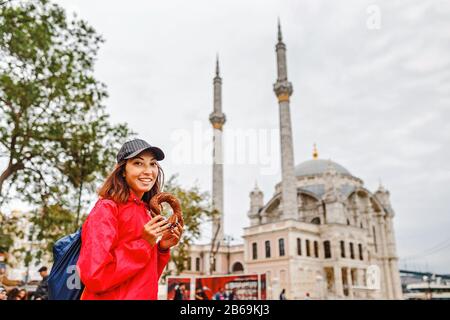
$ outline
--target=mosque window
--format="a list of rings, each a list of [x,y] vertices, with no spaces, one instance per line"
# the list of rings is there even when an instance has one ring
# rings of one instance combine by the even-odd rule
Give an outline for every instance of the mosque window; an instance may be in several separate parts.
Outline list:
[[[279,239],[279,254],[280,256],[284,256],[285,254],[285,252],[284,239]]]
[[[308,240],[306,240],[306,254],[309,258],[311,256],[310,249],[310,241]]]
[[[345,243],[344,241],[340,241],[341,257],[344,258],[345,258]]]
[[[253,260],[256,260],[257,258],[257,243],[252,243],[252,254]]]
[[[373,239],[375,248],[375,252],[377,252],[377,244],[376,235],[375,228],[373,225],[372,229],[373,233]]]
[[[232,267],[232,271],[233,273],[242,272],[244,271],[243,265],[239,262],[235,262]]]
[[[318,242],[316,241],[314,241],[314,254],[317,259],[319,257],[319,253]]]
[[[300,255],[302,254],[301,247],[301,239],[299,238],[297,238],[297,254]]]
[[[353,243],[350,243],[350,258],[353,259],[355,258],[354,253],[354,247]]]
[[[331,257],[331,252],[330,241],[326,240],[328,241],[324,241],[324,256],[327,260],[327,258],[331,258],[332,256]]]
[[[189,270],[190,272],[191,268],[191,259],[189,256],[187,259],[187,270]]]
[[[200,271],[200,258],[198,257],[197,256],[195,264],[196,266],[195,265],[196,271]]]
[[[327,214],[326,207],[324,202],[322,202],[322,207],[324,219],[324,223],[326,220]]]
[[[362,244],[358,244],[359,255],[359,259],[362,260],[363,260],[363,255]]]
[[[270,258],[271,256],[271,252],[270,241],[265,241],[265,256],[266,258]]]

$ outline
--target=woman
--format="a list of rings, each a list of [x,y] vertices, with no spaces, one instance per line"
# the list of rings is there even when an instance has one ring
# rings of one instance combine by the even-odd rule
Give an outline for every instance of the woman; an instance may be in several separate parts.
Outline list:
[[[19,299],[17,300],[27,300],[27,291],[24,289],[20,289],[19,294],[18,292],[18,297]]]
[[[19,296],[19,294],[20,290],[18,288],[14,288],[10,290],[7,294],[7,300],[21,300]]]
[[[81,300],[128,299],[153,300],[157,299],[158,289],[158,281],[170,257],[170,248],[178,244],[182,233],[182,226],[171,227],[162,216],[151,217],[148,206],[151,198],[160,192],[163,184],[163,172],[157,161],[164,160],[164,154],[162,150],[149,144],[143,140],[135,139],[124,144],[118,153],[116,166],[99,191],[99,199],[90,213],[82,228],[82,244],[76,268],[85,287]]]

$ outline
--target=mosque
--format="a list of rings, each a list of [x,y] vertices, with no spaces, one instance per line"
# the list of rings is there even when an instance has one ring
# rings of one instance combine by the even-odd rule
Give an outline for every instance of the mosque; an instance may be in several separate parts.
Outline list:
[[[315,147],[312,159],[296,165],[294,163],[293,141],[290,111],[290,97],[293,92],[292,83],[288,81],[286,51],[286,46],[282,38],[281,27],[278,23],[278,41],[276,45],[277,69],[277,78],[273,88],[279,104],[280,146],[282,180],[274,186],[274,195],[265,202],[263,192],[256,186],[250,193],[250,203],[247,215],[250,223],[243,231],[243,244],[227,246],[223,228],[223,188],[222,131],[226,118],[222,110],[222,81],[217,63],[214,81],[214,109],[209,118],[213,128],[213,179],[212,190],[213,206],[221,214],[213,223],[211,244],[190,246],[190,256],[184,276],[266,273],[267,279],[268,298],[277,299],[281,290],[285,288],[288,299],[304,299],[307,293],[311,298],[322,299],[402,299],[402,293],[393,224],[394,212],[391,205],[389,192],[382,185],[374,193],[365,188],[364,181],[336,162],[320,159]]]

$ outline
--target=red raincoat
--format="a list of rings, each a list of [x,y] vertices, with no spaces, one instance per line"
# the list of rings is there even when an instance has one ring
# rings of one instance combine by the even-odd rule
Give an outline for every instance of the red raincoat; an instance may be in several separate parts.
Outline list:
[[[147,212],[147,206],[131,192],[127,203],[119,204],[111,200],[99,199],[90,213],[82,228],[82,244],[79,258],[77,263],[77,267],[81,280],[85,286],[81,299],[86,300],[120,299],[129,300],[135,299],[144,300],[156,300],[158,293],[158,280],[170,257],[170,250],[164,251],[160,250],[157,245],[152,246],[141,237],[143,226],[152,218]]]

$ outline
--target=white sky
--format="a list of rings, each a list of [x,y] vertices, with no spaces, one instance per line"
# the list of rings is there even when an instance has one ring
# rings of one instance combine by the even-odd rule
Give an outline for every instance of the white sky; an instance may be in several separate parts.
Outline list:
[[[230,145],[226,148],[224,172],[225,232],[238,238],[248,223],[249,193],[257,180],[268,202],[280,177],[278,122],[278,107],[272,86],[276,78],[276,60],[275,53],[277,16],[281,18],[284,41],[287,45],[288,75],[294,87],[291,108],[296,164],[311,159],[313,143],[317,143],[320,157],[338,162],[364,181],[367,188],[375,192],[380,180],[391,193],[391,202],[396,213],[395,228],[399,258],[420,255],[420,259],[406,261],[409,268],[450,274],[450,193],[450,150],[450,5],[449,1],[371,1],[349,0],[342,4],[332,0],[272,1],[213,0],[197,1],[143,1],[57,0],[63,7],[89,22],[106,40],[100,50],[96,67],[97,78],[108,85],[109,96],[105,104],[113,122],[125,122],[143,138],[164,149],[167,157],[161,164],[168,176],[179,172],[179,182],[186,187],[196,183],[204,190],[211,190],[211,168],[208,145],[212,140],[208,117],[213,107],[212,84],[216,53],[219,53],[223,88],[223,111],[228,119],[224,128],[234,133],[248,129],[262,135],[241,163],[227,158],[241,147]],[[181,155],[183,151],[203,156]],[[250,156],[260,153],[255,163]],[[376,9],[380,14],[379,25],[376,19]],[[193,140],[191,148],[182,148]],[[437,252],[427,250],[436,246]]]

